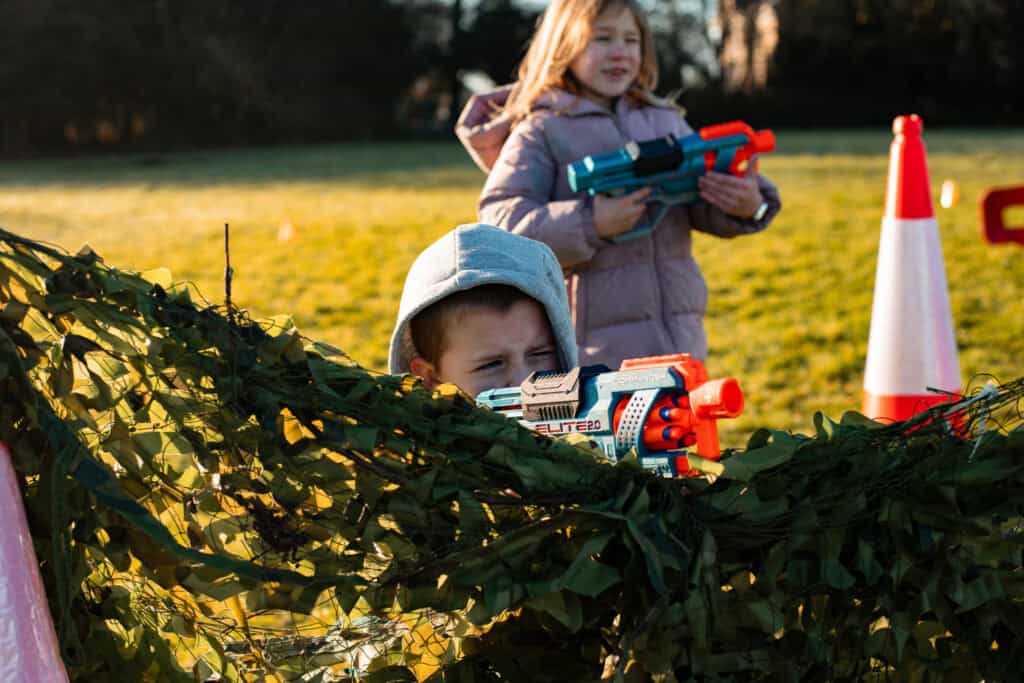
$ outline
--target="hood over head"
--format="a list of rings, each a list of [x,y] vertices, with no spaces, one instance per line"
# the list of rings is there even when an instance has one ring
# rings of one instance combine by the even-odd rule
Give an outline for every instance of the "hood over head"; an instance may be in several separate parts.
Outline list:
[[[409,363],[416,353],[412,340],[409,323],[416,314],[432,304],[456,292],[487,284],[502,284],[517,288],[540,303],[545,309],[556,343],[562,371],[578,366],[577,346],[562,271],[555,255],[547,245],[485,224],[466,224],[457,227],[430,245],[416,258],[406,277],[395,327],[390,341],[389,371],[394,374],[410,372]]]

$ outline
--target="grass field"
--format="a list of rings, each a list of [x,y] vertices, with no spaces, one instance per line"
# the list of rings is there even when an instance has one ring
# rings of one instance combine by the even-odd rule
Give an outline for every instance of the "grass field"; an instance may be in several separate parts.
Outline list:
[[[0,162],[0,227],[75,250],[87,242],[112,265],[139,271],[166,265],[178,280],[193,282],[209,301],[223,302],[223,224],[231,223],[234,301],[257,317],[290,312],[305,335],[339,345],[369,369],[385,370],[387,343],[407,266],[425,245],[458,223],[472,221],[483,176],[455,143],[321,146],[184,153],[161,156]],[[738,447],[760,425],[808,433],[815,410],[834,416],[859,407],[886,173],[890,132],[882,126],[878,131],[779,131],[777,152],[762,159],[762,169],[781,189],[785,209],[766,233],[729,241],[698,235],[694,249],[712,290],[708,320],[711,374],[738,376],[748,397],[745,416],[723,427],[723,444]],[[1024,247],[988,245],[980,238],[977,199],[990,186],[1024,183],[1024,131],[925,130],[933,191],[948,177],[958,182],[962,199],[952,210],[937,208],[964,382],[974,387],[986,372],[1006,381],[1024,374]],[[292,239],[281,241],[283,223],[292,225]]]

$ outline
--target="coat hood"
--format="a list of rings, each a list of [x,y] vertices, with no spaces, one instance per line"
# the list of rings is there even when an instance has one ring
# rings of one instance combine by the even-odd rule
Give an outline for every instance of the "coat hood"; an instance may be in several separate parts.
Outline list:
[[[503,145],[511,131],[511,119],[502,110],[514,85],[505,85],[492,92],[471,96],[462,111],[456,124],[455,132],[473,160],[481,170],[488,174],[496,161]]]

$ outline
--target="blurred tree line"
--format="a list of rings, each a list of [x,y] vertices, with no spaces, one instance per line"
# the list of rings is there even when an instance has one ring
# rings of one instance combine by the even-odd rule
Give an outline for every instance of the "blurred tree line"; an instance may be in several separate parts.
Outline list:
[[[130,149],[164,149],[192,146],[388,138],[409,135],[450,136],[452,122],[470,87],[486,81],[509,82],[533,29],[539,4],[504,0],[59,0],[0,0],[0,155],[22,155],[114,146]],[[931,124],[1021,124],[1024,118],[1021,100],[1024,82],[1024,2],[993,0],[647,0],[662,68],[662,93],[674,93],[698,125],[741,117],[759,126],[860,124],[887,125],[895,113],[917,111]]]

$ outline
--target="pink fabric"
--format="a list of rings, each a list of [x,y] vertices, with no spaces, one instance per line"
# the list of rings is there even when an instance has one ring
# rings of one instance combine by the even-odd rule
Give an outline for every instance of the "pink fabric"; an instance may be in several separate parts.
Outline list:
[[[727,238],[763,230],[782,206],[775,185],[760,175],[760,190],[770,206],[767,215],[759,222],[740,220],[702,202],[672,209],[653,233],[618,245],[600,238],[593,227],[592,197],[569,189],[565,166],[586,156],[618,150],[629,141],[693,133],[678,109],[664,103],[638,106],[621,97],[613,113],[564,91],[551,91],[538,102],[532,114],[513,129],[498,111],[508,94],[508,87],[469,100],[455,131],[478,165],[489,173],[479,201],[479,220],[549,244],[564,270],[582,364],[603,363],[616,368],[624,358],[682,352],[704,359],[708,352],[703,323],[709,292],[691,249],[691,229]]]
[[[61,658],[23,507],[19,486],[8,449],[0,443],[0,653],[0,681],[31,681],[35,683],[66,683],[68,679]]]

